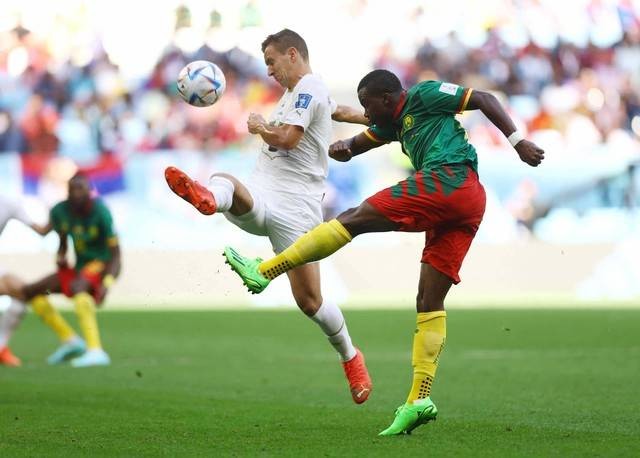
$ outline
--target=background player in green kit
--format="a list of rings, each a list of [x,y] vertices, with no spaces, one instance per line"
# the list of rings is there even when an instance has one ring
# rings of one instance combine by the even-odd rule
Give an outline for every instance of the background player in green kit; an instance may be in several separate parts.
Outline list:
[[[84,175],[78,174],[70,179],[68,186],[68,199],[54,206],[50,213],[50,223],[61,239],[57,256],[58,271],[37,282],[24,287],[25,296],[30,302],[34,310],[47,325],[51,327],[63,343],[48,359],[49,364],[57,364],[73,356],[79,356],[71,361],[72,366],[79,367],[111,364],[107,353],[102,349],[96,317],[96,304],[100,304],[120,271],[120,251],[117,237],[114,232],[111,214],[106,206],[100,200],[92,198],[89,180]],[[62,293],[73,299],[84,339],[82,340],[50,303],[47,297],[48,293]],[[76,262],[74,269],[68,266],[66,258],[68,236],[73,240]]]
[[[277,276],[304,263],[320,260],[338,250],[360,233],[392,231],[425,232],[426,236],[417,295],[417,328],[414,335],[412,364],[414,369],[413,384],[406,402],[397,409],[394,421],[381,435],[409,434],[416,427],[436,418],[437,410],[430,398],[430,391],[446,336],[446,316],[444,300],[451,286],[459,282],[459,270],[484,214],[486,197],[477,175],[477,157],[474,147],[468,143],[466,132],[455,118],[457,112],[479,109],[507,137],[522,161],[532,166],[540,165],[545,153],[534,144],[524,139],[495,97],[488,93],[440,81],[424,81],[405,91],[395,74],[385,70],[375,70],[364,77],[358,85],[358,97],[371,124],[370,128],[354,137],[331,145],[330,154],[335,160],[344,161],[390,141],[400,141],[405,154],[409,156],[416,172],[405,180],[370,197],[358,207],[346,211],[333,220],[318,226],[303,236],[279,255],[267,261],[244,258],[230,248],[224,249],[227,260],[252,292],[259,293]]]

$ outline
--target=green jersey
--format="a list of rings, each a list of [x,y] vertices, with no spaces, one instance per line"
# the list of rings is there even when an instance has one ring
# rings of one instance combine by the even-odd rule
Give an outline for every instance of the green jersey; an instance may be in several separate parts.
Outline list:
[[[429,169],[448,164],[467,164],[477,171],[477,155],[474,147],[468,143],[466,131],[455,118],[455,114],[465,111],[472,89],[440,81],[424,81],[410,88],[399,102],[392,126],[372,126],[364,133],[372,140],[383,143],[400,140],[403,151],[410,159],[415,170]]]
[[[110,248],[118,245],[118,240],[114,232],[111,213],[105,205],[99,200],[94,200],[88,215],[79,215],[73,212],[68,201],[64,201],[53,207],[50,213],[50,217],[54,230],[63,236],[71,235],[76,256],[75,270],[79,270],[91,261],[96,261],[108,262],[112,257]]]

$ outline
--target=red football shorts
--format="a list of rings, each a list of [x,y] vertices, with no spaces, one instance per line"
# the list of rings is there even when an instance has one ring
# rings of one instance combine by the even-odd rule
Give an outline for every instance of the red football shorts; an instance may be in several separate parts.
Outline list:
[[[59,268],[57,273],[61,286],[62,293],[66,296],[71,298],[73,295],[71,286],[73,281],[77,278],[84,278],[91,286],[91,293],[97,303],[100,303],[104,295],[102,281],[103,274],[105,266],[103,262],[99,261],[93,261],[86,264],[79,272],[72,268],[66,267]]]
[[[399,231],[410,232],[425,232],[426,241],[421,260],[451,278],[454,283],[460,283],[459,270],[482,220],[485,209],[486,195],[475,171],[466,164],[453,164],[439,167],[431,170],[421,170],[396,185],[381,191],[365,200],[389,219],[400,224]]]

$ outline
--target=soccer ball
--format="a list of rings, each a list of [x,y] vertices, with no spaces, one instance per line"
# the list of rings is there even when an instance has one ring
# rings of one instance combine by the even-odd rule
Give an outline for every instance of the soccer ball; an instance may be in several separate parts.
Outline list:
[[[177,89],[182,99],[193,106],[202,107],[210,106],[217,102],[224,93],[226,86],[226,82],[225,77],[222,71],[216,64],[206,61],[200,60],[189,63],[180,71],[177,81]]]

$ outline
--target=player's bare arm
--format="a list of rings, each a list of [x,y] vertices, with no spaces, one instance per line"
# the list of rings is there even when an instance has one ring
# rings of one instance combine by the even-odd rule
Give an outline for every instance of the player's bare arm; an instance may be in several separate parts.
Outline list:
[[[467,106],[467,110],[471,110],[480,109],[485,116],[508,138],[515,133],[517,134],[517,130],[513,122],[496,97],[489,93],[483,91],[473,90]],[[535,167],[539,165],[544,158],[544,151],[532,142],[522,138],[516,140],[514,147],[520,158],[524,162]]]
[[[35,231],[37,233],[42,236],[44,236],[50,232],[53,228],[52,224],[53,223],[49,222],[48,223],[44,225],[36,224],[38,223],[33,223],[30,225],[31,229]]]
[[[121,253],[119,245],[116,240],[116,242],[110,246],[111,259],[106,263],[105,270],[105,277],[111,275],[114,279],[117,278],[120,273],[121,267]]]
[[[66,257],[68,246],[67,234],[58,232],[59,238],[59,246],[56,258],[56,262],[59,267],[66,267],[67,265]]]
[[[364,116],[364,112],[358,109],[354,108],[350,106],[342,105],[338,105],[335,111],[332,115],[333,120],[338,122],[342,122],[365,125],[370,125],[369,119]]]
[[[265,142],[269,145],[278,148],[288,150],[294,149],[300,141],[304,133],[304,129],[300,126],[287,124],[283,124],[279,126],[275,126],[269,125],[265,119],[260,115],[255,113],[251,113],[247,121],[248,131],[252,134],[260,135]]]
[[[342,162],[347,162],[354,156],[356,156],[376,147],[380,146],[385,143],[375,141],[368,136],[363,132],[353,137],[345,140],[336,141],[329,147],[329,156],[333,159]]]

